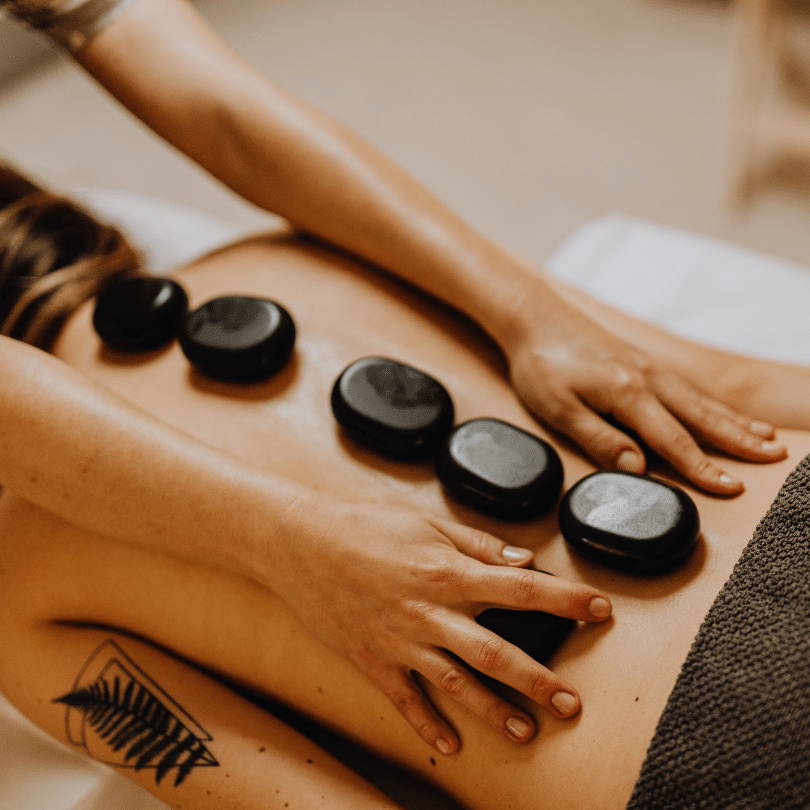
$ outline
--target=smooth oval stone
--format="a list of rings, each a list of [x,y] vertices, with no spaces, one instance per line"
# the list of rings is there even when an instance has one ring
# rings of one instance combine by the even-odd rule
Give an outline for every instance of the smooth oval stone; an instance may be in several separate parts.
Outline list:
[[[559,498],[563,481],[563,468],[559,455],[549,443],[511,424],[492,418],[478,418],[460,425],[447,437],[436,458],[436,474],[447,492],[456,499],[479,510],[505,519],[522,520],[538,517],[552,508]]]
[[[540,611],[523,611],[498,608],[493,608],[482,612],[477,618],[477,622],[519,648],[540,663],[545,663],[560,646],[576,624],[575,620]]]
[[[285,308],[276,302],[260,297],[229,295],[210,300],[187,315],[181,328],[179,337],[182,350],[195,369],[204,375],[216,379],[240,382],[257,382],[268,378],[281,369],[291,357],[296,337],[296,329],[292,318]]]
[[[454,407],[449,394],[439,382],[425,373],[402,363],[386,358],[372,357],[355,361],[340,374],[332,389],[331,404],[334,416],[341,427],[355,440],[378,453],[395,458],[418,458],[432,454],[451,429],[454,421]]]
[[[123,279],[106,288],[97,298],[93,314],[93,327],[107,347],[122,352],[146,352],[162,347],[174,339],[188,308],[188,297],[182,286],[175,281],[166,278],[141,276]]]
[[[635,573],[660,573],[673,568],[687,557],[696,546],[700,530],[698,509],[688,494],[680,488],[647,476],[624,472],[600,471],[587,476],[571,488],[563,497],[559,511],[560,529],[566,541],[582,555],[593,561],[612,568]]]

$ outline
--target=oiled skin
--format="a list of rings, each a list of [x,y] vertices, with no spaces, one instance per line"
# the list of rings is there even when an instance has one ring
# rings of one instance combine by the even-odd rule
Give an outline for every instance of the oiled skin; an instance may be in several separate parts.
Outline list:
[[[251,581],[142,549],[116,544],[78,529],[6,493],[0,501],[2,552],[0,644],[4,650],[25,649],[18,665],[12,653],[0,669],[0,688],[38,724],[63,739],[63,711],[52,703],[58,678],[69,685],[76,669],[61,672],[46,644],[33,643],[39,628],[66,621],[109,626],[137,635],[215,672],[273,696],[437,782],[462,804],[474,808],[621,808],[626,803],[657,722],[699,624],[787,474],[810,448],[810,433],[779,431],[790,457],[774,464],[752,465],[723,458],[723,464],[746,481],[747,491],[731,501],[689,490],[702,516],[702,538],[694,555],[676,573],[649,579],[621,575],[589,564],[569,551],[559,534],[554,514],[530,523],[510,524],[491,519],[446,500],[428,463],[406,464],[384,460],[357,446],[337,429],[329,407],[331,385],[343,368],[363,355],[387,355],[423,369],[444,383],[454,399],[458,420],[494,415],[551,440],[561,452],[568,487],[595,468],[542,429],[521,406],[509,386],[501,356],[483,336],[453,314],[338,257],[295,242],[256,240],[219,252],[178,273],[194,304],[227,292],[264,295],[281,301],[295,317],[299,336],[293,361],[267,384],[246,387],[210,382],[192,372],[177,346],[142,359],[125,360],[102,351],[90,325],[89,304],[71,320],[56,346],[56,355],[167,422],[241,458],[347,500],[413,506],[481,528],[536,553],[536,567],[600,588],[613,602],[613,618],[604,624],[580,625],[549,665],[578,688],[584,708],[573,720],[559,720],[522,702],[538,721],[538,734],[530,744],[516,745],[433,689],[430,694],[460,734],[461,750],[455,757],[439,758],[411,730],[379,690],[346,661],[310,636],[283,603]],[[205,706],[196,709],[205,724]]]

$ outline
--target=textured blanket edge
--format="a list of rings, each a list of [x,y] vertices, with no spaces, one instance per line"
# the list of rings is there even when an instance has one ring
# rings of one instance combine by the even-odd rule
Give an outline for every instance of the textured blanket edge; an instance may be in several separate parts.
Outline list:
[[[659,722],[627,808],[631,810],[693,810],[750,810],[810,808],[810,521],[810,455],[790,474],[704,619]]]

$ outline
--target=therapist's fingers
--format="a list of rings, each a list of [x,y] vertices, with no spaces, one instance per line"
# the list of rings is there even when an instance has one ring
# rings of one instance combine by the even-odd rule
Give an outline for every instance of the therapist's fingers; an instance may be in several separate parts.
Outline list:
[[[483,564],[468,559],[448,586],[458,607],[436,607],[425,613],[433,643],[410,643],[401,659],[409,669],[380,656],[368,647],[356,652],[355,659],[422,739],[442,755],[451,755],[459,749],[458,736],[432,704],[410,671],[415,671],[437,688],[515,742],[526,742],[535,735],[535,723],[530,714],[494,693],[476,675],[476,670],[516,689],[559,718],[573,717],[581,707],[579,695],[569,683],[532,659],[515,646],[476,623],[470,615],[492,606],[547,611],[579,620],[598,621],[610,616],[611,604],[596,589],[529,569]],[[476,533],[456,524],[437,520],[438,525],[461,550]]]
[[[606,422],[598,413],[609,413],[633,430],[657,453],[697,487],[721,495],[735,495],[743,491],[743,481],[729,473],[704,453],[689,430],[665,406],[659,397],[660,379],[654,368],[637,369],[619,363],[603,364],[601,373],[579,392],[583,400],[578,407],[571,407],[565,417],[569,434],[578,441],[583,441],[594,459],[609,469],[618,469],[630,472],[643,472],[646,462],[640,447],[628,436]]]
[[[469,670],[459,663],[460,659],[476,670],[514,688],[559,718],[571,717],[579,711],[581,704],[577,691],[566,681],[499,636],[486,629],[470,618],[469,607],[475,615],[491,607],[546,612],[572,619],[593,622],[606,620],[612,613],[611,603],[599,590],[589,585],[571,582],[536,570],[495,565],[480,565],[471,560],[459,568],[459,574],[448,585],[457,604],[469,606],[461,610],[443,608],[432,623],[439,635],[427,652],[423,650],[414,668],[431,683],[514,741],[522,743],[534,735],[534,722],[528,714],[492,692]],[[493,539],[467,527],[447,521],[435,520],[434,524],[462,552],[472,556],[480,546],[488,547]],[[440,650],[452,651],[452,656]]]
[[[612,609],[611,601],[597,589],[583,583],[575,583],[540,571],[476,565],[471,564],[455,587],[458,597],[478,606],[478,613],[491,607],[545,612],[579,621],[600,622],[610,617]],[[566,681],[499,636],[484,628],[461,613],[447,613],[440,625],[442,635],[438,645],[451,651],[476,670],[514,688],[560,718],[573,716],[580,710],[580,699],[575,689]],[[514,713],[514,708],[473,684],[457,667],[422,672],[431,681],[508,735],[516,738],[518,728],[528,731]]]
[[[562,678],[501,637],[462,616],[457,615],[445,621],[445,628],[454,653],[475,670],[513,688],[557,717],[563,719],[573,717],[581,709],[581,700],[575,688]],[[510,718],[516,716],[516,710],[504,701],[494,700],[489,690],[474,687],[470,684],[466,675],[456,667],[446,666],[443,671],[423,673],[435,684],[447,691],[446,684],[453,683],[454,697],[492,725],[502,729],[509,736],[517,736],[516,728],[524,728],[520,723],[510,722]],[[517,715],[525,722],[527,718],[522,715]]]
[[[771,439],[764,439],[752,431],[750,421],[739,418],[729,409],[701,394],[672,375],[664,375],[664,381],[656,379],[656,394],[645,391],[627,401],[618,403],[613,412],[617,419],[631,428],[646,442],[649,447],[693,483],[708,491],[724,495],[733,495],[742,491],[744,486],[742,481],[728,472],[704,452],[696,438],[736,457],[751,461],[770,462],[783,458],[787,448]],[[762,425],[764,433],[768,426]]]
[[[520,743],[529,741],[535,735],[536,725],[530,714],[505,700],[487,688],[471,670],[442,650],[435,648],[425,648],[414,660],[411,672],[395,668],[369,672],[376,681],[385,695],[408,723],[427,744],[446,757],[458,752],[460,745],[458,735],[434,707],[412,673],[416,672],[459,704],[501,732],[510,740]],[[519,649],[503,643],[517,659],[524,655]],[[561,713],[552,707],[553,712],[561,717],[573,716],[576,712]],[[579,697],[574,697],[577,712],[579,708]],[[483,635],[492,635],[478,627]]]
[[[632,401],[613,406],[613,412],[618,420],[636,432],[653,451],[672,464],[685,478],[706,491],[724,495],[738,494],[744,487],[743,482],[735,476],[731,475],[706,455],[689,432],[653,395],[646,391],[634,397]],[[638,473],[645,472],[646,459],[642,450],[627,434],[609,424],[591,408],[581,403],[570,409],[565,418],[565,432],[584,447],[598,464],[606,468]]]
[[[488,533],[477,529],[437,518],[429,517],[432,525],[453,542],[457,549],[465,555],[488,565],[501,565],[513,567],[526,567],[534,560],[534,553],[528,549],[511,545]]]
[[[586,450],[592,459],[601,467],[636,473],[646,472],[646,458],[642,448],[626,433],[606,421],[601,414],[613,413],[619,421],[635,431],[652,449],[671,462],[691,480],[704,488],[729,494],[741,491],[742,483],[726,475],[723,470],[706,458],[691,436],[649,391],[641,375],[619,368],[614,375],[603,368],[602,373],[576,394],[570,391],[560,396],[555,408],[550,411],[547,403],[535,410],[551,424]]]
[[[531,715],[496,694],[462,663],[440,650],[434,650],[423,655],[417,670],[426,680],[511,740],[519,743],[526,742],[534,736],[536,729],[534,720]],[[523,655],[517,648],[511,647],[517,657]]]
[[[656,386],[661,401],[674,416],[687,427],[704,443],[724,452],[747,461],[762,462],[777,461],[785,457],[787,450],[784,444],[776,440],[775,429],[769,424],[753,420],[738,413],[729,407],[701,393],[674,375],[662,375]]]
[[[446,757],[458,752],[459,740],[457,734],[436,710],[412,675],[397,668],[380,668],[376,671],[370,667],[365,670],[376,682],[387,698],[423,740],[435,750]]]
[[[742,480],[729,473],[703,451],[691,433],[652,395],[638,401],[631,412],[616,412],[617,418],[635,430],[654,452],[666,460],[688,480],[707,491],[723,495],[739,494],[745,488]]]
[[[517,569],[471,566],[455,586],[459,599],[476,605],[479,612],[494,607],[518,610],[541,611],[580,621],[597,622],[603,621],[611,615],[612,607],[610,601],[601,591],[587,584],[572,582],[545,572],[528,569]]]

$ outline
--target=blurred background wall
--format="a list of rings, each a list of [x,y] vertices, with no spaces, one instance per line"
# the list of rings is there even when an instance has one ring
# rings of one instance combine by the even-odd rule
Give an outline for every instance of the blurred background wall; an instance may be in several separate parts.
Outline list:
[[[198,0],[198,7],[225,39],[250,62],[287,88],[345,121],[410,170],[464,216],[500,242],[541,262],[575,227],[613,210],[705,234],[810,264],[810,183],[801,162],[781,162],[779,169],[760,176],[753,191],[732,206],[725,204],[727,147],[735,72],[735,4],[721,0]],[[193,205],[230,221],[261,225],[265,217],[240,201],[143,128],[61,56],[52,56],[0,20],[0,154],[55,185],[104,187],[153,194]]]
[[[38,37],[10,20],[0,17],[0,91],[9,84],[17,80],[21,80],[33,70],[46,64],[51,58],[52,49]]]

